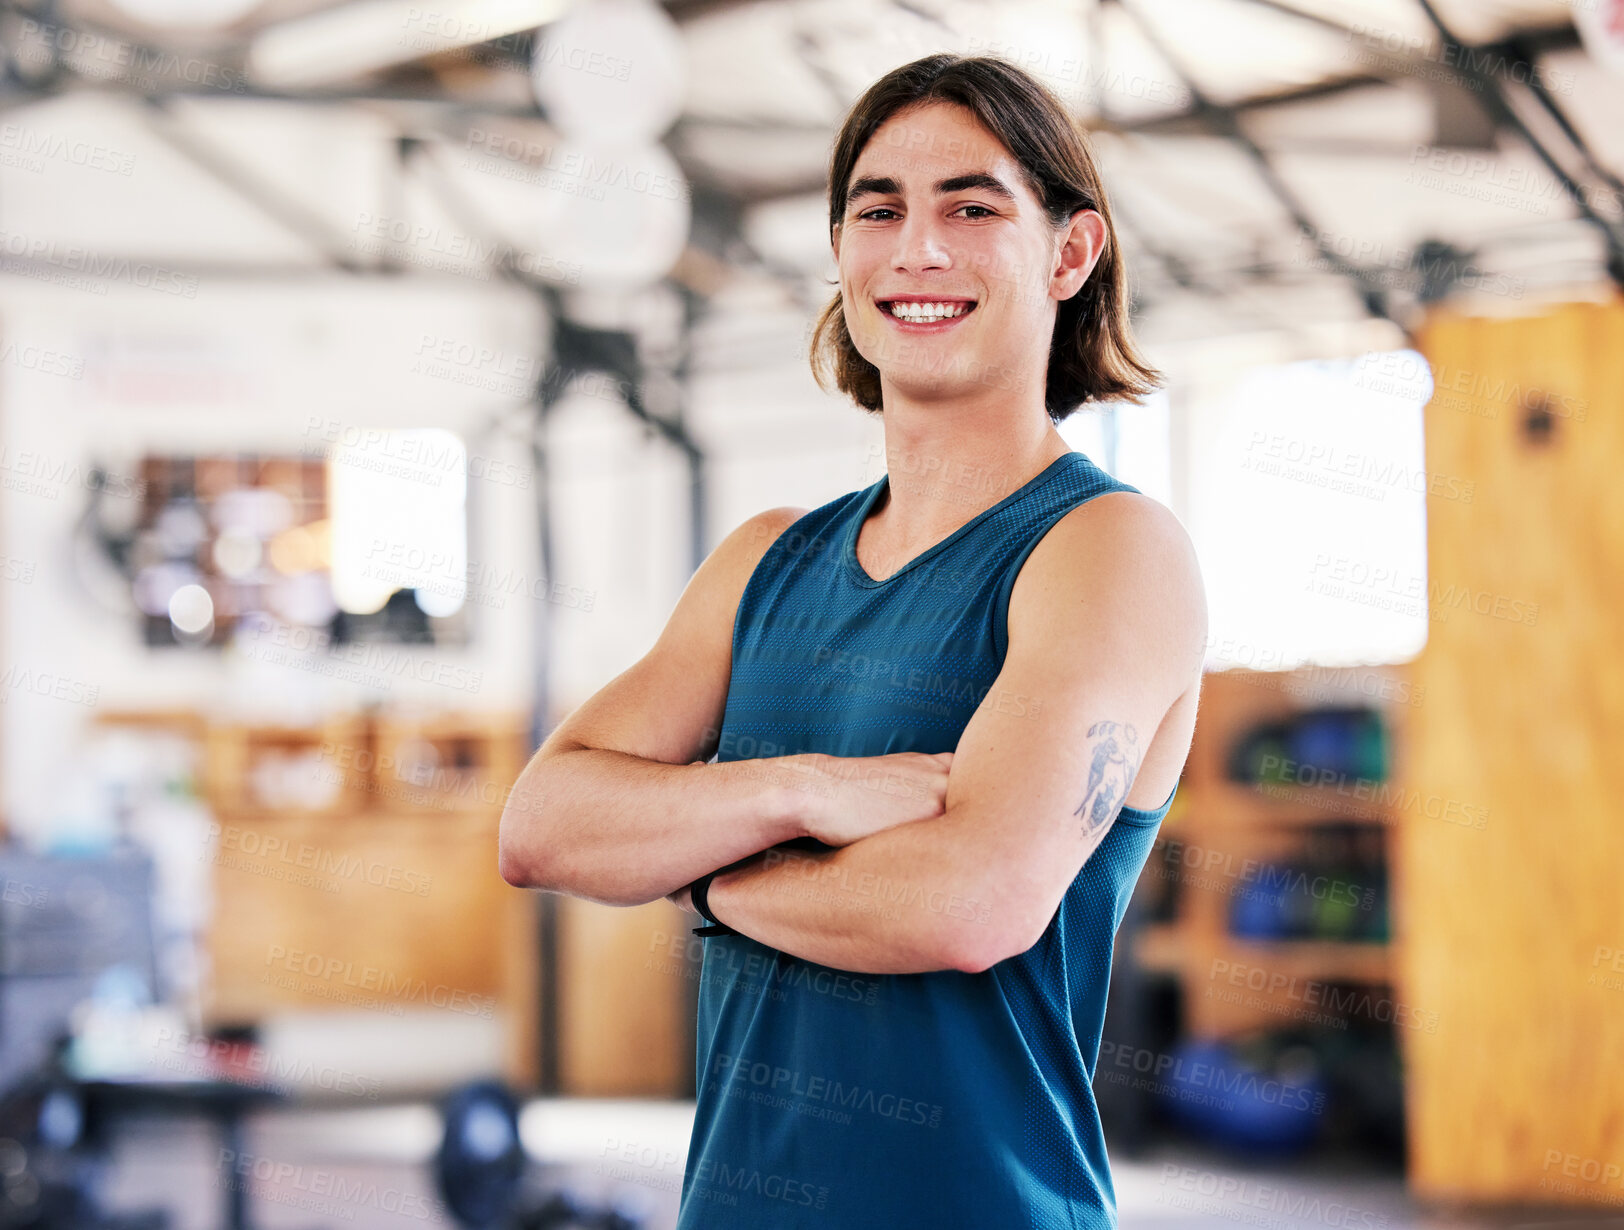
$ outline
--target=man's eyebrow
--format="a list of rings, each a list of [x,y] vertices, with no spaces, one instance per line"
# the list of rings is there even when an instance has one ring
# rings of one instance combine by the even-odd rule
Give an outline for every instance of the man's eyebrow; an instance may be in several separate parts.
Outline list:
[[[1015,193],[1000,180],[994,176],[985,172],[971,172],[936,181],[934,191],[939,195],[947,194],[972,189],[978,189],[989,192],[1012,203],[1016,201]]]
[[[935,182],[933,189],[938,196],[971,189],[980,189],[1013,203],[1018,198],[1001,180],[985,172],[970,172],[941,179]],[[901,195],[901,187],[894,178],[887,176],[865,176],[854,181],[847,197],[848,206],[860,196],[872,194],[883,195]]]

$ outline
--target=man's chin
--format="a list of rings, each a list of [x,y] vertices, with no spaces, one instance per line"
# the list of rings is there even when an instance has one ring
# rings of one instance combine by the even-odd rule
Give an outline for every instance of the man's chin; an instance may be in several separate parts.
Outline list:
[[[923,370],[918,366],[893,364],[880,370],[883,391],[901,395],[917,402],[973,402],[979,397],[995,396],[1003,397],[1021,390],[1024,382],[1015,370],[1000,364],[953,356],[949,360],[951,371]]]

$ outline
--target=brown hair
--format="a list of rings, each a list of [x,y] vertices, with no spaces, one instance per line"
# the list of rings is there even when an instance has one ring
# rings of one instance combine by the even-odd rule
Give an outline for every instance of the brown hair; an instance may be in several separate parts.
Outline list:
[[[1116,400],[1136,403],[1161,384],[1161,374],[1142,360],[1130,331],[1126,272],[1109,206],[1086,133],[1042,84],[1012,63],[997,56],[934,53],[893,70],[873,84],[850,110],[832,147],[828,187],[831,238],[846,209],[848,188],[856,161],[878,129],[900,111],[940,100],[966,107],[1011,152],[1054,228],[1065,226],[1079,209],[1097,209],[1105,224],[1105,244],[1096,265],[1078,292],[1058,305],[1045,382],[1045,406],[1052,421],[1057,424],[1086,401]],[[809,352],[815,380],[827,391],[827,377],[866,410],[883,412],[879,370],[857,351],[846,325],[841,296],[837,293],[816,320]]]

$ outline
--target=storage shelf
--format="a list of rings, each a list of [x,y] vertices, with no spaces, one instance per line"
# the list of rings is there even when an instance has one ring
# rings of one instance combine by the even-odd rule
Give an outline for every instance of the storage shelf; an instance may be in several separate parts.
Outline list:
[[[1392,825],[1397,821],[1396,812],[1376,800],[1358,798],[1350,791],[1339,792],[1331,788],[1272,786],[1255,786],[1219,778],[1200,787],[1200,819],[1203,824],[1222,827],[1244,827],[1262,824],[1299,826],[1341,823],[1360,823]]]
[[[1142,968],[1164,973],[1182,974],[1204,981],[1210,980],[1211,960],[1226,960],[1237,966],[1258,966],[1291,977],[1376,984],[1389,982],[1394,962],[1393,944],[1382,941],[1336,941],[1305,939],[1263,942],[1230,936],[1220,936],[1217,943],[1199,950],[1188,944],[1181,925],[1166,923],[1145,927],[1137,937],[1134,956]]]
[[[1397,929],[1387,941],[1305,939],[1259,940],[1229,933],[1229,917],[1238,892],[1249,885],[1259,863],[1288,860],[1304,834],[1325,826],[1348,825],[1377,829],[1389,869],[1397,815],[1390,786],[1374,781],[1329,786],[1253,785],[1228,779],[1226,763],[1235,741],[1260,725],[1326,705],[1370,703],[1358,694],[1342,697],[1309,686],[1307,674],[1229,670],[1205,675],[1198,719],[1175,813],[1170,813],[1157,844],[1180,843],[1182,852],[1168,852],[1160,868],[1153,853],[1145,875],[1176,876],[1176,918],[1144,927],[1134,935],[1133,956],[1141,968],[1173,977],[1181,985],[1187,1034],[1215,1039],[1314,1015],[1320,984],[1340,984],[1364,987],[1391,985],[1398,965]],[[1402,681],[1403,667],[1361,668]]]

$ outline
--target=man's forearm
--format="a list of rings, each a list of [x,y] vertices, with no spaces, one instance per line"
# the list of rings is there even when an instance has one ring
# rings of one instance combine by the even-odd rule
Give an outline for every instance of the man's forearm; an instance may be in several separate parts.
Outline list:
[[[818,788],[808,758],[787,757],[677,766],[604,749],[579,748],[532,760],[513,789],[500,821],[501,875],[511,883],[576,896],[606,904],[628,906],[655,901],[708,871],[803,835],[809,790]]]
[[[847,971],[865,973],[913,973],[947,969],[976,970],[1002,958],[1008,921],[992,898],[997,872],[963,834],[970,828],[961,813],[904,824],[830,851],[768,850],[744,866],[715,876],[707,893],[712,915],[739,933],[800,958]]]

